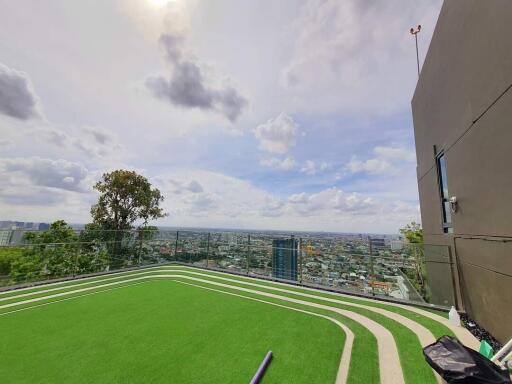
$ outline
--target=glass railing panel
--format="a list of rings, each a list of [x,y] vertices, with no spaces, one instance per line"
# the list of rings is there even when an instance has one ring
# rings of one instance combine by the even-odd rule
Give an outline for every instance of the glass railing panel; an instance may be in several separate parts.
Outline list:
[[[0,247],[0,286],[113,271],[172,262],[177,262],[204,268],[218,269],[241,274],[284,280],[300,284],[396,300],[449,306],[454,303],[454,267],[448,247],[406,243],[393,239],[368,237],[360,235],[309,236],[302,234],[268,233],[224,231],[214,232],[182,230],[147,230],[105,231],[88,229],[77,232],[73,239],[58,243],[35,244],[28,231],[10,231],[17,234],[0,234],[3,242]]]

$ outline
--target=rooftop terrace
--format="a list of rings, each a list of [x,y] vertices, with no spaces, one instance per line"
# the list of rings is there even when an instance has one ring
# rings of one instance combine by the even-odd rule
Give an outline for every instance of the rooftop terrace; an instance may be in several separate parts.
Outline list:
[[[444,334],[455,335],[467,345],[477,349],[479,343],[464,327],[451,327],[444,312],[426,302],[422,294],[428,291],[427,279],[422,281],[422,247],[392,242],[388,239],[369,240],[356,236],[315,238],[233,233],[167,232],[145,234],[129,231],[122,233],[96,233],[93,240],[82,233],[73,242],[28,244],[24,240],[0,249],[3,253],[16,251],[20,258],[3,281],[4,287],[0,293],[0,326],[3,330],[0,375],[13,383],[43,383],[126,382],[233,383],[248,382],[268,350],[274,351],[274,359],[262,383],[435,383],[438,379],[423,358],[422,348]],[[294,266],[278,258],[297,258]],[[29,370],[25,361],[31,361]]]

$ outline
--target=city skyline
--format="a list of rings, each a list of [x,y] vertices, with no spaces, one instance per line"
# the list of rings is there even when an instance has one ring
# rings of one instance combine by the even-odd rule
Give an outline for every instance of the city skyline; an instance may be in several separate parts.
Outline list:
[[[417,79],[414,44],[408,31],[412,25],[421,24],[420,61],[424,57],[440,8],[440,1],[417,5],[402,1],[372,3],[320,1],[291,1],[275,4],[218,2],[214,5],[200,2],[131,0],[81,4],[55,1],[42,5],[28,1],[0,5],[1,39],[0,83],[9,91],[0,94],[0,211],[10,220],[50,222],[61,218],[71,223],[89,223],[89,210],[97,196],[91,189],[102,173],[118,168],[133,169],[147,177],[165,196],[164,208],[170,215],[154,224],[162,226],[349,232],[397,233],[399,227],[419,217],[410,99]]]

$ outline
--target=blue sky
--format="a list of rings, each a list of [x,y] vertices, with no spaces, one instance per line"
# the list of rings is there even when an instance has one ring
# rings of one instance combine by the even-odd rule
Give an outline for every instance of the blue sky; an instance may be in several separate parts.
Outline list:
[[[143,174],[164,193],[168,217],[157,223],[161,225],[297,230],[394,233],[410,220],[419,220],[414,141],[410,102],[417,78],[413,37],[407,32],[412,25],[421,24],[420,57],[424,57],[439,13],[441,1],[371,0],[202,1],[196,0],[124,0],[74,2],[53,0],[43,3],[28,0],[0,1],[0,211],[3,219],[47,221],[63,218],[70,222],[89,222],[89,208],[97,196],[91,187],[104,172],[120,168],[133,169]]]

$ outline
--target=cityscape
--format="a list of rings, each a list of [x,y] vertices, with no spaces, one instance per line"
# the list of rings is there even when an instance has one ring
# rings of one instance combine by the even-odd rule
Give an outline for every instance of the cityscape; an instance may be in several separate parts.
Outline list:
[[[423,257],[423,247],[409,243],[400,235],[336,234],[300,233],[290,234],[260,231],[241,232],[236,230],[172,229],[153,230],[143,244],[142,251],[146,262],[182,261],[193,265],[252,275],[293,281],[343,291],[352,291],[371,296],[382,296],[407,301],[428,302],[425,268]],[[0,232],[0,246],[28,246],[25,233],[48,230],[50,224],[2,221]],[[123,241],[125,247],[137,247],[137,237],[133,231],[125,231]],[[72,225],[78,235],[83,231],[83,225]],[[444,307],[450,303],[434,303]],[[10,281],[4,275],[3,280]]]

